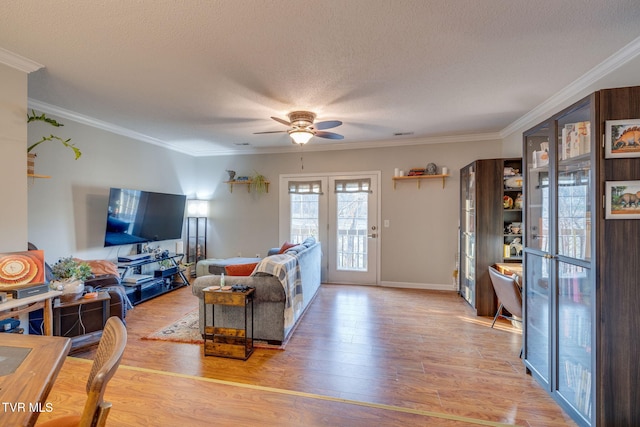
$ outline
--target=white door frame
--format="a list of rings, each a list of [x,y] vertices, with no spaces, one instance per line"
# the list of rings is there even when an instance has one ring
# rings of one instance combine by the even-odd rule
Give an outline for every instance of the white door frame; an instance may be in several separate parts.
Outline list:
[[[281,174],[279,177],[279,241],[282,242],[289,240],[289,224],[290,212],[287,181],[292,179],[321,180],[324,194],[320,196],[320,223],[319,238],[321,245],[323,255],[321,273],[322,282],[326,282],[328,275],[328,233],[327,228],[329,223],[328,214],[328,193],[329,195],[328,183],[330,177],[340,177],[347,178],[352,176],[369,175],[373,175],[377,181],[378,194],[377,195],[377,205],[375,209],[377,213],[377,224],[375,224],[378,236],[375,240],[376,249],[375,264],[375,285],[380,285],[381,243],[381,229],[380,225],[381,211],[381,193],[380,189],[381,177],[381,171],[361,171],[355,172],[350,172],[301,173],[291,174]]]

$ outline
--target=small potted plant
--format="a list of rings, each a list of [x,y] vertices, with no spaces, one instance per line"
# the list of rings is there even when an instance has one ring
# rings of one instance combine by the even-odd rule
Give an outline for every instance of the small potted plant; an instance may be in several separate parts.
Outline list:
[[[53,279],[50,284],[51,289],[63,291],[63,294],[59,297],[63,301],[74,300],[80,296],[84,290],[84,281],[92,276],[91,267],[86,263],[77,261],[71,257],[60,258],[52,268]]]
[[[267,192],[267,181],[264,175],[258,173],[254,171],[255,172],[251,177],[251,182],[250,187],[258,194],[263,194]]]

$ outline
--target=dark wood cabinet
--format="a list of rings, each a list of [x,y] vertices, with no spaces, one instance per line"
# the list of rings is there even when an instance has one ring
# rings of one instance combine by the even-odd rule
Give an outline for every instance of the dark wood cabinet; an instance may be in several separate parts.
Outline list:
[[[604,146],[606,122],[610,120],[640,119],[640,87],[599,90],[524,133],[525,182],[524,317],[524,359],[526,368],[578,424],[587,426],[640,425],[640,408],[637,404],[640,376],[636,339],[640,334],[640,289],[638,285],[640,220],[636,219],[610,219],[606,217],[607,182],[640,180],[640,158],[606,158]],[[626,207],[630,211],[638,207]]]
[[[504,205],[505,195],[510,194],[512,199],[517,196],[519,189],[512,185],[506,187],[506,179],[512,178],[521,172],[521,159],[483,159],[477,160],[461,169],[460,174],[460,272],[460,294],[476,311],[478,316],[494,316],[498,306],[496,296],[488,272],[488,267],[499,262],[520,260],[515,256],[506,256],[505,245],[510,246],[511,241],[520,236],[521,230],[516,234],[507,232],[507,227],[513,223],[521,222],[521,212],[512,205],[505,209]],[[505,177],[505,167],[509,167],[518,172]]]

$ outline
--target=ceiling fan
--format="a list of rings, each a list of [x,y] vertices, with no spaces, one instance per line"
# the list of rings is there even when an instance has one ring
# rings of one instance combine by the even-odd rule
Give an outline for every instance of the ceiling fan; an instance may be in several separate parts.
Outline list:
[[[257,132],[254,134],[263,134],[287,132],[290,136],[294,144],[305,144],[314,136],[330,139],[340,140],[344,139],[344,136],[333,132],[327,132],[323,130],[336,127],[342,125],[342,122],[336,120],[314,123],[316,115],[314,113],[306,111],[295,111],[288,114],[289,121],[276,117],[270,117],[274,120],[291,128],[289,130]]]

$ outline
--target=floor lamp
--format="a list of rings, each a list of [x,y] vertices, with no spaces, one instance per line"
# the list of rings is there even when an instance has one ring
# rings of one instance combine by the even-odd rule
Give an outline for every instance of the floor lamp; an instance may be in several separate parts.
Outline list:
[[[207,224],[209,205],[209,201],[193,199],[187,201],[187,244],[186,259],[187,263],[195,263],[200,260],[206,258],[206,246]]]

